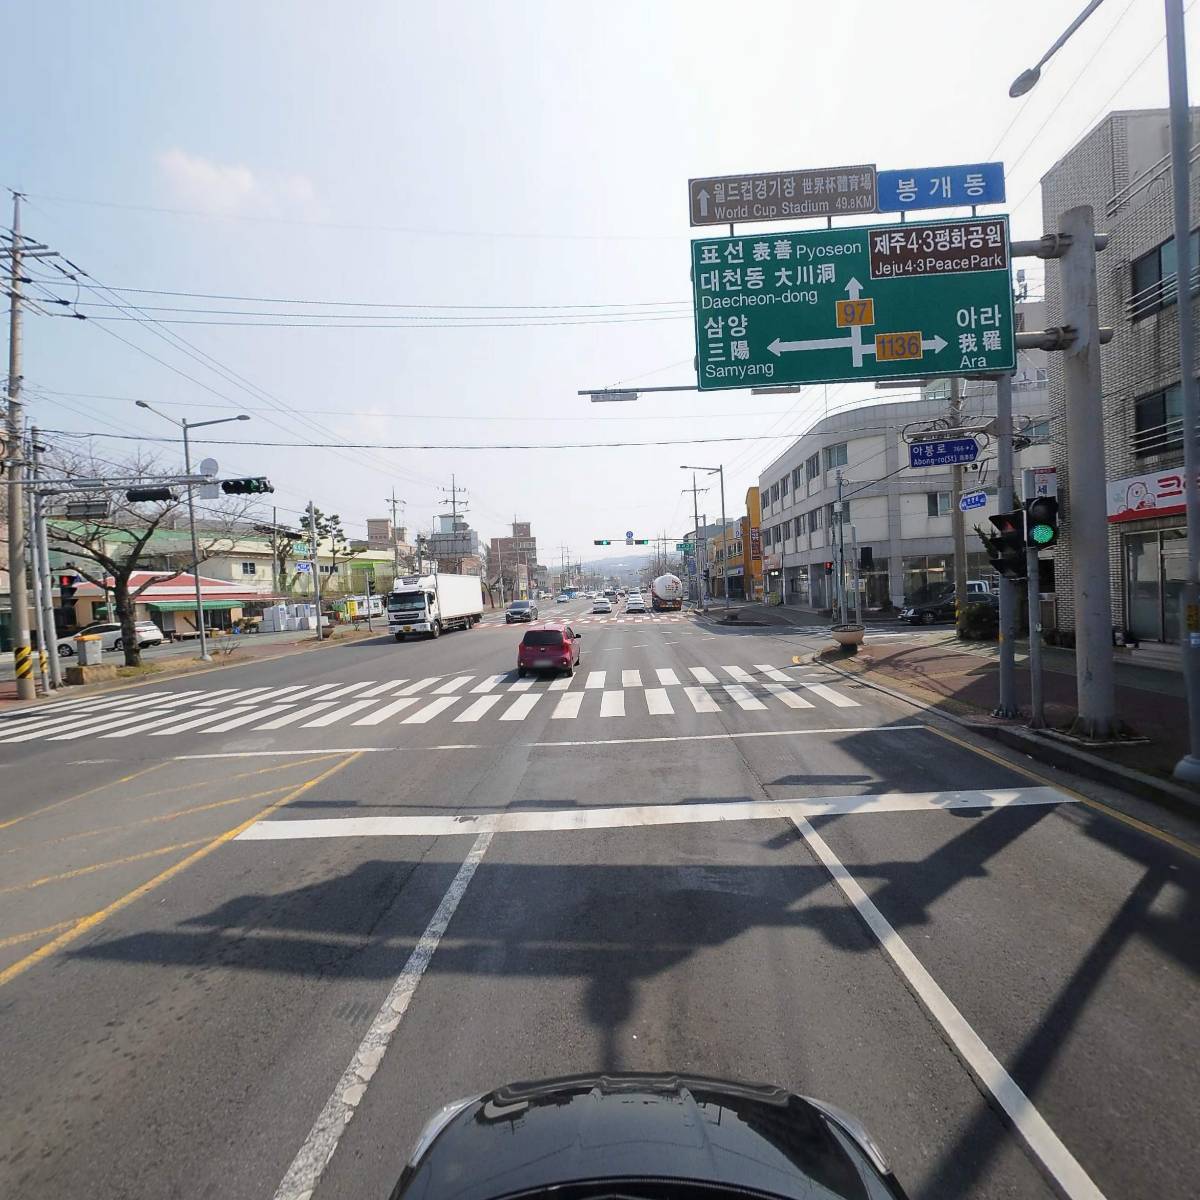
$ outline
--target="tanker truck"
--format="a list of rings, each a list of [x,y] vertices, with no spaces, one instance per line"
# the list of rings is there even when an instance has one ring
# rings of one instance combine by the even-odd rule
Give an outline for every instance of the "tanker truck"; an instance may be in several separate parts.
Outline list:
[[[682,581],[676,576],[672,574],[665,574],[656,578],[651,585],[651,598],[653,610],[657,612],[666,611],[677,611],[682,608],[684,589]]]

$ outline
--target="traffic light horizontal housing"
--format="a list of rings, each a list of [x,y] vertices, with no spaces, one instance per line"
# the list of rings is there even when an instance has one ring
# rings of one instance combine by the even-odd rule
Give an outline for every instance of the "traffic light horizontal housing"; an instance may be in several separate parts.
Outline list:
[[[220,485],[223,492],[228,495],[258,494],[275,492],[273,486],[266,477],[251,477],[247,478],[222,480]]]
[[[633,544],[638,545],[649,545],[650,539],[646,539],[633,539]]]
[[[606,546],[611,545],[611,540],[607,539],[594,539],[593,545]]]
[[[125,494],[128,502],[172,501],[177,498],[175,493],[170,487],[145,487],[128,489]]]

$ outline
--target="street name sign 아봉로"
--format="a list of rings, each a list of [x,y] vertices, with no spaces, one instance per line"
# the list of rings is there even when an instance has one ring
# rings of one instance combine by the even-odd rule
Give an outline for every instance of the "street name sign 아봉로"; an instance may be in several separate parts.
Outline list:
[[[973,491],[962,495],[959,502],[960,511],[965,512],[986,507],[987,501],[987,494],[983,491]]]
[[[699,390],[751,387],[1009,371],[1016,367],[1007,216],[904,224],[820,229],[764,235],[700,238],[692,242],[692,271]]]
[[[1006,200],[1003,163],[985,163],[883,171],[878,172],[878,207],[880,212],[895,212],[921,209],[1001,204]]]
[[[876,168],[872,163],[859,165],[698,178],[689,180],[689,212],[691,226],[786,220],[811,217],[861,215],[876,211]]]
[[[979,447],[975,437],[967,437],[909,443],[910,467],[917,468],[936,466],[963,465],[977,460]]]
[[[311,561],[303,560],[297,560],[294,565],[297,573],[310,573],[312,568]]]

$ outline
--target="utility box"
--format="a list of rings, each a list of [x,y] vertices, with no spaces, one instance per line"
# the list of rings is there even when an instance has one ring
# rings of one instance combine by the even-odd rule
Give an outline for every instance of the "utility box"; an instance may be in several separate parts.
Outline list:
[[[87,635],[74,638],[78,657],[78,664],[82,666],[97,666],[102,664],[103,648],[102,638],[95,635]]]

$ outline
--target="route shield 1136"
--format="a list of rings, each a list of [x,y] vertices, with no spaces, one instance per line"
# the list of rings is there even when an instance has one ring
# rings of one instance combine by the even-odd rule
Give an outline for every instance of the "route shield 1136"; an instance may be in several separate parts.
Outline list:
[[[700,390],[941,375],[1012,370],[1016,364],[1007,216],[697,239],[692,244],[698,374]]]

